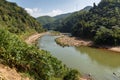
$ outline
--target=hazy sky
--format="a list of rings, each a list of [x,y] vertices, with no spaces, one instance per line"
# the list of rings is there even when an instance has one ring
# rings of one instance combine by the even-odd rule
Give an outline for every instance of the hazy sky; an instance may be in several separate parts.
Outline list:
[[[24,8],[25,8],[25,11],[26,9],[28,13],[34,17],[42,16],[45,15],[54,16],[60,14],[71,12],[77,11],[85,7],[86,6],[92,6],[94,2],[97,4],[101,1],[99,0],[9,0],[7,1],[15,2],[20,6]]]

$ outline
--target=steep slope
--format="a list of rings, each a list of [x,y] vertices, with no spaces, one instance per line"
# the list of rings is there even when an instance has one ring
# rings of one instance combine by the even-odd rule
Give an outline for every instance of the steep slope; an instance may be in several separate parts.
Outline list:
[[[88,13],[81,15],[82,17],[78,19],[80,20],[76,22],[73,26],[74,26],[73,31],[72,30],[73,35],[82,37],[86,38],[90,38],[96,42],[94,43],[101,45],[99,44],[104,45],[112,45],[117,46],[115,45],[120,45],[120,5],[119,7],[120,3],[120,0],[102,0],[98,5],[98,6],[94,4],[94,6]]]
[[[83,9],[79,11],[72,13],[65,17],[61,18],[57,20],[52,23],[51,23],[44,25],[46,28],[59,31],[64,32],[71,32],[71,30],[75,22],[76,23],[78,20],[79,22],[79,15],[80,17],[83,13],[84,15],[84,12],[88,12],[90,10],[91,6],[88,6]]]
[[[35,46],[26,44],[18,35],[19,34],[26,32],[30,30],[30,31],[32,30],[40,32],[43,30],[39,23],[32,17],[27,14],[25,10],[19,7],[14,3],[11,3],[4,0],[0,0],[0,63],[8,66],[12,68],[14,68],[19,72],[26,73],[30,75],[34,80],[52,80],[61,79],[61,80],[72,70],[68,68],[64,65],[63,63],[56,58],[52,56],[51,55],[49,52],[42,50],[40,50],[36,47]],[[77,74],[73,72],[71,74],[79,75],[77,72]],[[15,80],[19,80],[20,76],[18,75],[18,79]],[[1,78],[0,79],[4,80],[4,76]],[[1,73],[0,71],[0,75],[1,77]],[[10,75],[9,71],[8,74],[9,75]],[[72,76],[75,77],[76,79],[76,76]],[[1,72],[4,73],[4,71]],[[17,76],[17,75],[13,75],[16,76]],[[13,78],[12,80],[14,80]],[[11,73],[12,75],[12,72]]]
[[[93,7],[91,6],[87,6],[80,11],[84,10],[82,11],[88,11]]]
[[[73,34],[75,36],[76,36],[89,39],[93,40],[96,43],[94,44],[103,45],[117,46],[120,45],[120,0],[101,0],[101,2],[97,5],[94,3],[92,8],[87,7],[80,11],[74,13],[68,17],[64,19],[59,21],[55,21],[54,23],[46,25],[46,26],[53,27],[54,27],[54,30],[57,30],[63,32],[69,32]]]
[[[40,23],[37,22],[35,18],[31,17],[24,9],[18,6],[17,5],[16,3],[12,3],[8,2],[5,0],[0,0],[0,25],[1,25],[0,27],[4,27],[3,26],[11,32],[14,33],[18,33],[25,32],[29,30],[34,29],[39,32],[42,32],[43,30],[40,24]]]
[[[79,74],[79,72],[75,70],[75,72],[70,72],[74,70],[72,70],[68,68],[60,61],[54,57],[48,52],[43,50],[38,50],[36,47],[28,45],[20,39],[19,38],[18,36],[12,33],[11,33],[8,31],[1,29],[0,30],[0,35],[1,33],[0,40],[0,63],[1,63],[5,64],[11,67],[13,67],[17,69],[17,71],[25,73],[27,73],[35,79],[33,80],[53,80],[57,79],[57,78],[61,80],[65,77],[69,78],[68,80],[70,80],[70,78],[74,78],[78,78]],[[72,73],[72,76],[66,74],[69,74],[69,71],[71,75]],[[75,79],[71,79],[73,80]]]
[[[38,50],[36,47],[28,45],[20,39],[19,38],[17,35],[13,34],[8,31],[1,29],[0,30],[0,35],[1,33],[0,40],[0,63],[3,63],[11,67],[15,67],[18,71],[22,71],[23,72],[28,73],[36,79],[34,80],[48,80],[52,78],[53,77],[61,78],[64,77],[64,76],[68,70],[66,66],[62,64],[62,62],[51,56],[49,52],[42,50]]]
[[[31,79],[22,74],[22,75],[15,70],[17,69],[13,69],[5,65],[1,64],[0,65],[0,79],[3,80],[31,80]]]

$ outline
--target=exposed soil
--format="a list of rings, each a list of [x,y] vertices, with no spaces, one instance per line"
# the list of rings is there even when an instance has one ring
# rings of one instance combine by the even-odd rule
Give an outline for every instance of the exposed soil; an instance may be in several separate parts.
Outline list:
[[[28,37],[25,41],[27,44],[31,44],[35,42],[38,38],[48,33],[49,32],[45,32],[43,33],[37,33],[32,35]]]
[[[93,42],[89,40],[82,39],[77,37],[71,37],[64,35],[62,35],[62,36],[56,39],[56,42],[61,45],[64,46],[77,46],[75,47],[82,46],[93,46]],[[108,50],[116,52],[120,52],[120,46],[116,47],[106,46],[108,47],[104,46],[96,46],[99,48]]]
[[[24,76],[25,77],[21,76],[21,74],[17,72],[15,68],[13,68],[13,69],[5,65],[1,64],[0,65],[0,80],[31,80],[29,78]],[[37,33],[35,34],[34,34],[28,37],[25,41],[27,44],[31,44],[37,40],[37,39],[47,33],[39,33],[41,34]]]
[[[0,80],[31,80],[27,77],[25,78],[24,76],[24,78],[20,75],[21,74],[17,72],[16,69],[8,68],[10,67],[0,64]]]
[[[56,41],[62,45],[65,46],[63,45],[70,46],[77,46],[75,47],[82,46],[90,46],[94,43],[92,41],[88,40],[84,40],[80,38],[75,37],[63,36],[56,39]]]
[[[108,48],[108,50],[118,52],[120,52],[120,46],[116,47],[112,47]]]

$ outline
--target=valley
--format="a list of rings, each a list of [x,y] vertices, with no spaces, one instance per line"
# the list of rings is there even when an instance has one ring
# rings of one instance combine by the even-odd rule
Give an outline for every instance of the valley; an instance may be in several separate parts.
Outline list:
[[[46,1],[40,0],[34,0],[34,2],[31,0],[29,2],[25,0],[19,1],[21,0],[0,0],[0,79],[3,80],[120,80],[120,0],[102,0],[94,1],[90,0],[90,1],[85,0],[85,1],[78,0],[74,1],[66,0],[58,0],[58,2],[51,0],[52,1],[44,0]]]

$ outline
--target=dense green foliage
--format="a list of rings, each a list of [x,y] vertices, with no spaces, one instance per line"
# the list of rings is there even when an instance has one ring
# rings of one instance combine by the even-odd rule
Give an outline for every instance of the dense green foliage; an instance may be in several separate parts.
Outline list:
[[[40,16],[42,17],[38,17],[37,20],[43,25],[50,23],[51,23],[56,20],[55,19],[55,18],[48,16]]]
[[[31,75],[35,77],[36,80],[49,80],[53,77],[57,77],[60,78],[64,77],[64,76],[68,70],[68,69],[64,64],[63,66],[62,62],[51,56],[49,52],[41,50],[39,50],[35,47],[33,46],[29,46],[21,40],[18,37],[18,36],[11,33],[5,30],[1,29],[0,30],[0,35],[1,33],[0,40],[0,56],[1,62],[8,65],[12,67],[15,67],[19,70],[17,71],[27,72]]]
[[[54,29],[62,32],[68,32],[72,33],[73,37],[74,36],[90,39],[94,41],[96,43],[94,44],[103,45],[109,45],[116,46],[120,45],[120,0],[101,0],[101,2],[97,5],[94,3],[92,8],[88,7],[80,11],[74,13],[68,17],[60,21],[57,21],[52,24],[49,25],[53,25],[50,27],[58,26]]]
[[[64,80],[80,80],[80,76],[79,78],[80,73],[78,71],[74,70],[70,70],[63,79]]]
[[[94,4],[94,6],[88,13],[84,14],[84,17],[80,18],[80,19],[74,26],[73,31],[73,35],[82,37],[86,38],[90,38],[94,40],[96,44],[105,45],[112,45],[117,46],[115,45],[120,45],[120,5],[119,7],[120,3],[120,0],[102,0],[98,5],[98,6]]]
[[[65,17],[55,20],[53,23],[47,24],[44,26],[47,27],[49,29],[55,30],[63,32],[71,32],[72,31],[72,27],[78,20],[79,22],[80,16],[81,18],[83,13],[84,15],[84,12],[88,12],[90,10],[91,6],[88,6],[83,9],[77,12],[72,13]]]
[[[5,0],[0,0],[0,25],[5,25],[4,26],[5,28],[6,26],[6,30],[7,28],[10,32],[15,33],[19,33],[28,31],[32,29],[34,30],[34,29],[38,31],[38,32],[42,32],[43,30],[39,22],[37,22],[35,18],[31,17],[24,9],[18,6],[17,5],[16,3],[12,3],[8,2]],[[0,26],[2,27],[4,27],[2,26]]]
[[[68,14],[64,14],[58,15],[53,17],[47,16],[38,17],[37,19],[41,24],[42,22],[43,27],[46,29],[50,30],[50,29],[54,30],[56,28],[56,24],[58,26],[61,21],[62,20],[67,17],[71,15],[73,13],[66,13]]]

